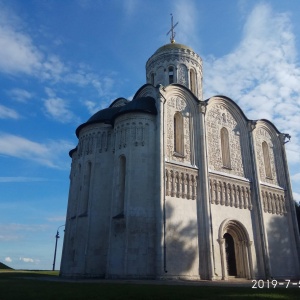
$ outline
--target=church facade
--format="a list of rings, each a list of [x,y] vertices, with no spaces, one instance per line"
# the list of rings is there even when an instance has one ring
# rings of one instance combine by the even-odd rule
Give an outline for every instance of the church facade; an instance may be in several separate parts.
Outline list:
[[[109,107],[96,113],[86,122],[77,128],[78,146],[69,152],[72,159],[69,196],[60,276],[116,278],[172,278],[223,280],[233,277],[266,279],[272,277],[276,279],[296,278],[300,276],[299,261],[299,235],[284,145],[289,139],[289,135],[282,133],[268,120],[249,120],[238,105],[226,96],[219,95],[202,100],[202,60],[191,48],[173,41],[158,49],[148,60],[146,66],[147,83],[138,90],[131,101],[121,98],[116,99]]]

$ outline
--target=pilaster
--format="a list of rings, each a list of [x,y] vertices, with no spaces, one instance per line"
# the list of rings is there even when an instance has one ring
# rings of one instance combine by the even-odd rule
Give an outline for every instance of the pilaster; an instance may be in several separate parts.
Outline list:
[[[205,116],[207,103],[201,101],[198,106],[199,110],[199,123],[198,131],[194,132],[198,142],[196,149],[199,149],[196,162],[199,170],[198,176],[199,180],[197,198],[197,207],[198,229],[199,251],[199,267],[201,279],[213,280],[215,276],[214,257],[214,247],[212,233],[212,219],[211,215],[209,190],[208,171],[207,148],[206,141],[206,137]]]
[[[251,160],[253,168],[252,172],[253,172],[252,180],[253,191],[252,196],[255,209],[254,210],[254,214],[255,214],[254,218],[257,222],[258,226],[258,230],[256,232],[257,237],[256,240],[257,243],[260,244],[258,249],[255,250],[260,252],[255,256],[257,256],[258,264],[263,266],[263,271],[266,278],[270,278],[271,274],[271,270],[269,254],[267,239],[266,231],[264,223],[263,211],[261,195],[260,180],[260,175],[258,169],[256,154],[255,137],[254,133],[256,126],[256,122],[252,120],[248,122],[249,137],[250,141],[251,155]],[[262,260],[261,264],[259,262]]]

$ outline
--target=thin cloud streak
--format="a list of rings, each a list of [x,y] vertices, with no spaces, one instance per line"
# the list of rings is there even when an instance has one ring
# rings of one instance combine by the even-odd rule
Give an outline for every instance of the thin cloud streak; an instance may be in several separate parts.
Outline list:
[[[18,113],[14,110],[5,106],[0,104],[0,119],[19,119],[20,117]]]
[[[48,230],[50,226],[43,224],[25,224],[15,223],[1,224],[0,222],[0,241],[16,241],[21,240],[25,238],[26,233],[31,232],[29,233],[36,232],[44,232]]]
[[[13,100],[24,103],[28,103],[26,102],[33,97],[33,94],[29,92],[26,90],[18,88],[16,88],[7,92],[7,93]]]
[[[35,177],[20,177],[16,176],[18,177],[0,177],[0,183],[21,183],[36,182],[40,182],[49,181],[45,178]]]
[[[55,140],[57,141],[50,140],[45,143],[40,143],[32,141],[22,137],[6,133],[0,133],[0,154],[28,160],[34,161],[42,165],[53,168],[67,168],[67,163],[60,157],[69,151],[68,150],[72,148],[72,144],[67,141],[61,140]]]

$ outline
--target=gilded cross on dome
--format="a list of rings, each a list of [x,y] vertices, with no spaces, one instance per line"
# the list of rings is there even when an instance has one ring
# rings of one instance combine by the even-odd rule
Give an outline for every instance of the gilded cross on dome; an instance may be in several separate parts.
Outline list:
[[[174,30],[174,29],[178,24],[180,22],[177,22],[174,26],[173,23],[173,16],[171,12],[170,16],[171,14],[171,28],[168,32],[167,34],[168,36],[170,32],[171,34],[171,35],[170,39],[171,43],[175,43],[175,34],[176,34]]]

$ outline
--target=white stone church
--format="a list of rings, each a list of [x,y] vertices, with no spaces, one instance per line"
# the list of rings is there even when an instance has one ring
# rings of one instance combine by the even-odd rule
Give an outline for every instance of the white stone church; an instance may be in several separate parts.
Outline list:
[[[220,95],[202,100],[202,60],[190,47],[173,42],[158,49],[146,63],[146,84],[139,89],[131,101],[121,98],[116,99],[108,108],[99,111],[77,128],[78,146],[69,152],[72,159],[70,178],[70,187],[60,276],[116,278],[183,279],[225,280],[232,277],[266,279],[292,279],[300,276],[299,259],[300,250],[299,235],[284,145],[289,139],[289,135],[282,133],[268,120],[249,120],[238,105],[230,98]]]

